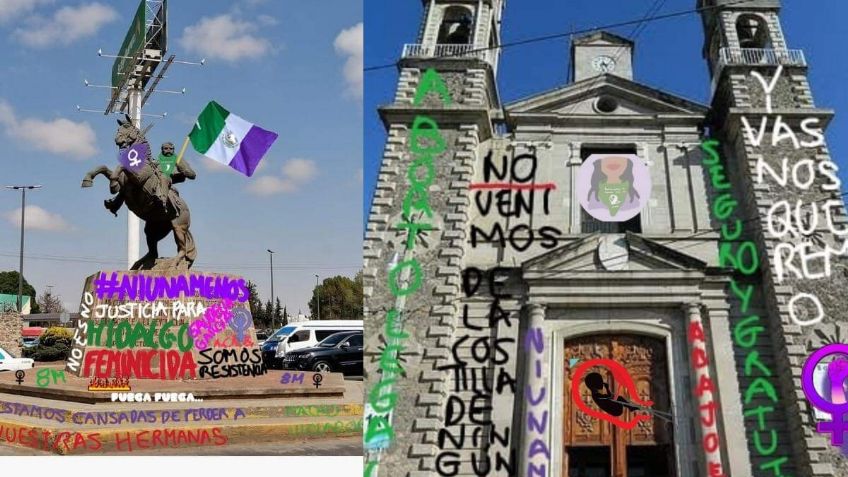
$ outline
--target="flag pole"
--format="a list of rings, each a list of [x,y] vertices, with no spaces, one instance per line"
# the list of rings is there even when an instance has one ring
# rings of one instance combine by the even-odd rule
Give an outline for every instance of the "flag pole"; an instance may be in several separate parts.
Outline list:
[[[186,137],[176,160],[176,164],[178,164],[183,156],[189,142],[189,138],[187,135]]]

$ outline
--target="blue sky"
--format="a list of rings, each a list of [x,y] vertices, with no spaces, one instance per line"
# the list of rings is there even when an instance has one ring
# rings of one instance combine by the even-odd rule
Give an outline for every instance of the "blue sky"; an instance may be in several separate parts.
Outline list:
[[[848,123],[845,118],[848,102],[845,87],[848,82],[848,66],[842,34],[848,13],[848,3],[841,1],[802,2],[785,2],[781,12],[782,26],[790,48],[803,49],[810,67],[809,77],[816,106],[833,109],[838,113],[827,130],[826,137],[833,160],[838,164],[843,182],[848,180]],[[635,65],[635,80],[705,104],[709,103],[709,83],[707,66],[701,55],[704,35],[698,14],[651,22],[636,40]],[[642,18],[653,2],[649,0],[622,1],[618,0],[513,0],[507,2],[503,19],[502,42],[507,43],[522,39],[595,27]],[[568,38],[503,49],[498,81],[502,101],[509,102],[566,84],[569,57]],[[415,43],[423,9],[420,1],[367,1],[365,14],[366,28],[365,67],[392,63],[398,59],[404,43]],[[392,102],[397,80],[397,69],[393,67],[365,73],[364,124],[365,128],[364,199],[363,209],[367,216],[385,141],[385,130],[376,112],[377,106]],[[668,0],[659,14],[694,9],[696,0]],[[629,26],[610,31],[630,38],[634,26]]]
[[[280,135],[251,179],[198,155],[189,147],[186,157],[199,176],[177,187],[190,206],[198,256],[194,269],[239,274],[257,283],[263,300],[271,295],[267,248],[274,250],[275,291],[290,312],[307,311],[315,276],[354,275],[361,267],[361,209],[362,169],[362,7],[359,1],[283,2],[264,0],[211,1],[183,0],[169,3],[169,50],[182,60],[208,59],[205,67],[174,65],[158,89],[188,89],[185,95],[155,94],[145,107],[145,114],[169,113],[166,119],[144,118],[143,124],[156,123],[147,136],[157,154],[160,143],[170,140],[179,146],[205,104],[214,99],[234,113]],[[126,268],[126,215],[115,218],[101,204],[108,196],[108,182],[99,176],[91,189],[79,187],[84,173],[98,164],[117,165],[117,151],[112,141],[116,116],[77,112],[75,106],[104,109],[108,90],[83,87],[83,79],[100,85],[109,82],[112,60],[97,57],[96,51],[117,52],[139,1],[41,0],[1,0],[0,5],[0,48],[5,54],[0,70],[0,185],[42,183],[45,188],[28,194],[25,275],[39,293],[50,284],[69,309],[77,312],[84,278],[98,270]],[[18,270],[20,193],[1,189],[0,194],[0,270]],[[171,235],[160,243],[160,255],[171,256],[176,252]]]

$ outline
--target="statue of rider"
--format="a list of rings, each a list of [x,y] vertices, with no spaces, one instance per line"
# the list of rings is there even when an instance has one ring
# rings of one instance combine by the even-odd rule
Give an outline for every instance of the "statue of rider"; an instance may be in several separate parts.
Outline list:
[[[176,202],[171,196],[172,193],[178,196],[179,192],[172,184],[184,182],[188,179],[195,179],[197,175],[185,159],[177,163],[175,156],[175,145],[171,142],[166,142],[161,145],[161,154],[157,159],[152,161],[153,171],[159,182],[156,195],[160,198],[165,208],[175,210],[177,217],[181,212]],[[118,211],[124,203],[123,195],[119,194],[112,198],[104,201],[105,207],[116,216]],[[120,173],[121,165],[113,173],[114,178]]]

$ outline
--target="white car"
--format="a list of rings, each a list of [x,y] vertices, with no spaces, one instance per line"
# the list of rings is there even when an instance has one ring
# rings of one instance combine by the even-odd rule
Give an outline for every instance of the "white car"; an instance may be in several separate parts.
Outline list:
[[[0,348],[0,371],[28,370],[34,367],[34,360],[27,358],[18,358],[11,354],[1,347]]]

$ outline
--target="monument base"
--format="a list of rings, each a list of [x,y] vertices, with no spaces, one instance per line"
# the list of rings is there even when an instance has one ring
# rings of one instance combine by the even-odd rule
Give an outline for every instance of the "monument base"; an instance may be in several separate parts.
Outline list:
[[[257,343],[249,302],[249,292],[244,278],[224,274],[195,271],[99,271],[86,279],[70,357],[67,362],[66,371],[77,376],[101,379],[122,378],[168,381],[187,379],[218,379],[247,376],[256,377],[268,372]]]
[[[212,380],[174,380],[170,381],[148,380],[129,380],[130,390],[89,390],[91,379],[65,374],[65,379],[42,387],[37,385],[38,373],[48,369],[58,371],[62,370],[60,365],[40,366],[27,372],[22,383],[18,385],[14,373],[0,373],[0,393],[93,404],[110,403],[113,392],[124,395],[149,394],[153,403],[158,392],[164,399],[172,394],[191,394],[196,399],[208,400],[270,398],[342,398],[346,389],[342,373],[325,373],[272,370],[262,376]],[[130,402],[126,395],[119,402]],[[131,402],[137,402],[134,395]]]
[[[259,378],[238,378],[231,381],[202,380],[166,382],[143,380],[130,383],[132,394],[169,396],[169,401],[112,402],[110,392],[88,391],[86,378],[68,376],[66,382],[42,387],[33,384],[38,370],[59,370],[58,366],[35,368],[34,373],[27,373],[22,384],[16,384],[14,374],[0,373],[0,444],[29,448],[37,451],[71,455],[140,452],[158,449],[253,444],[351,436],[361,436],[363,408],[361,382],[345,381],[339,373],[323,374],[320,384],[316,389],[311,373],[305,373],[301,383],[300,372],[275,371]],[[191,394],[196,401],[171,401],[171,394]],[[220,383],[233,384],[221,388]]]

